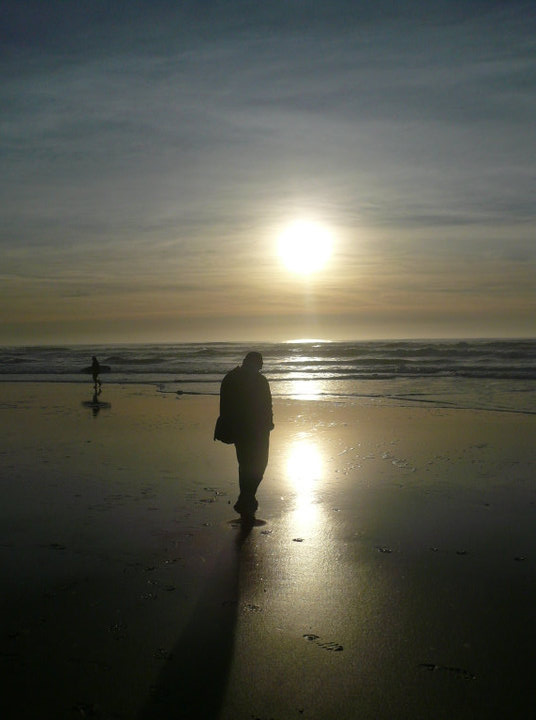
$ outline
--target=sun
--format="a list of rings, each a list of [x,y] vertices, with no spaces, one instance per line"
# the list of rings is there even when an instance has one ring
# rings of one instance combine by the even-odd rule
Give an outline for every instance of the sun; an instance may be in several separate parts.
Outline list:
[[[283,263],[287,269],[295,273],[306,275],[322,269],[328,261],[332,253],[333,239],[332,234],[323,226],[316,222],[304,221],[296,221],[284,229],[278,240],[278,253]]]

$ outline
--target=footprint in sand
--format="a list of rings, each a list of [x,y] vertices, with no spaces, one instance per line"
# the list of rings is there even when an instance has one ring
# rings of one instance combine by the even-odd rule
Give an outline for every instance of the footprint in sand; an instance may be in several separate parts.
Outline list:
[[[253,604],[244,604],[244,609],[249,612],[261,612],[261,607],[257,605]]]
[[[344,650],[343,646],[338,643],[334,642],[319,642],[320,636],[311,633],[303,634],[303,638],[310,642],[315,644],[319,647],[332,652],[340,652]]]
[[[421,663],[419,667],[426,670],[430,672],[440,672],[447,673],[458,678],[468,680],[475,680],[476,676],[469,671],[465,669],[457,667],[446,666],[438,665],[431,663]]]
[[[333,642],[327,642],[325,643],[317,643],[319,647],[330,651],[337,652],[343,651],[343,646],[337,643]]]
[[[173,655],[174,654],[168,651],[163,648],[159,648],[154,652],[153,656],[155,659],[164,660],[168,660],[172,659]]]
[[[126,623],[120,622],[116,622],[109,627],[109,631],[113,633],[122,633],[126,630],[128,626]]]

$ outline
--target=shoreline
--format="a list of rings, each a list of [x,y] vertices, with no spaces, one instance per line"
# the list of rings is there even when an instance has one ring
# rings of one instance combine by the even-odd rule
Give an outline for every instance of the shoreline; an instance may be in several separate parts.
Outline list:
[[[409,380],[401,377],[392,379],[352,381],[353,391],[349,392],[338,389],[327,381],[332,390],[319,389],[317,380],[281,381],[271,381],[273,400],[279,402],[333,403],[351,406],[381,406],[411,408],[447,409],[470,411],[483,411],[524,415],[536,415],[536,381],[519,379],[494,381],[492,388],[480,379],[473,380],[453,377],[445,378],[422,378]],[[218,381],[141,380],[133,378],[129,380],[112,380],[107,374],[101,388],[140,388],[160,394],[175,397],[219,397],[220,377]],[[56,381],[44,376],[40,379],[28,379],[25,375],[15,379],[0,374],[0,387],[14,385],[60,386],[87,387],[89,395],[93,386],[87,379],[67,380],[61,374]],[[293,390],[288,388],[297,382],[298,386]],[[187,386],[192,389],[180,389]]]
[[[94,415],[80,384],[0,383],[0,414],[6,442],[0,457],[3,466],[0,552],[6,576],[2,629],[2,671],[18,717],[34,711],[39,717],[166,718],[179,706],[226,720],[305,717],[313,720],[501,717],[531,710],[533,597],[536,586],[536,491],[534,487],[536,417],[487,411],[364,405],[274,398],[275,423],[268,469],[258,494],[261,524],[241,539],[232,508],[237,488],[234,449],[211,440],[219,402],[212,396],[180,396],[158,393],[152,386],[104,386],[102,397],[109,405]]]

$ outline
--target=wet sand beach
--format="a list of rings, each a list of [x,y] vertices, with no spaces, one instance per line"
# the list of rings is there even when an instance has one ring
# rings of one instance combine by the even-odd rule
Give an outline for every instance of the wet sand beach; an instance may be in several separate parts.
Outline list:
[[[0,553],[3,567],[0,707],[3,718],[221,718],[225,720],[347,720],[523,718],[534,712],[536,558],[535,415],[516,413],[386,406],[372,401],[351,404],[275,399],[270,461],[258,494],[258,523],[248,531],[241,528],[232,509],[238,491],[234,448],[211,440],[219,398],[158,393],[155,387],[105,385],[96,409],[89,386],[78,384],[4,383],[0,385],[1,450]]]

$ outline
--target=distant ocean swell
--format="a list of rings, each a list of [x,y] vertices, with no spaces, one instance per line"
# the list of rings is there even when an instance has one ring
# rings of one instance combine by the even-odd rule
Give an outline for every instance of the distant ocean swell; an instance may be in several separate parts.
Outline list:
[[[461,407],[481,407],[524,412],[536,411],[536,339],[525,340],[349,342],[254,343],[254,347],[263,353],[265,363],[263,371],[272,384],[274,395],[315,399],[346,398],[375,398],[398,403],[418,402]],[[88,382],[92,379],[80,371],[91,363],[91,355],[96,355],[101,363],[110,366],[110,373],[103,377],[106,383],[141,383],[157,385],[162,391],[217,394],[220,380],[227,371],[238,364],[252,345],[241,343],[185,343],[160,345],[0,347],[0,381]]]
[[[306,379],[362,379],[384,377],[425,376],[429,375],[507,379],[536,379],[536,340],[500,341],[418,343],[414,342],[308,343],[255,344],[265,356],[265,374],[272,379],[288,379],[291,374]],[[242,343],[216,343],[212,344],[141,345],[123,346],[26,347],[0,348],[0,374],[53,375],[78,375],[81,368],[89,364],[94,353],[102,363],[111,366],[113,380],[121,382],[128,381],[129,375],[160,375],[165,382],[170,375],[185,374],[199,377],[222,374],[238,363],[250,346]]]

